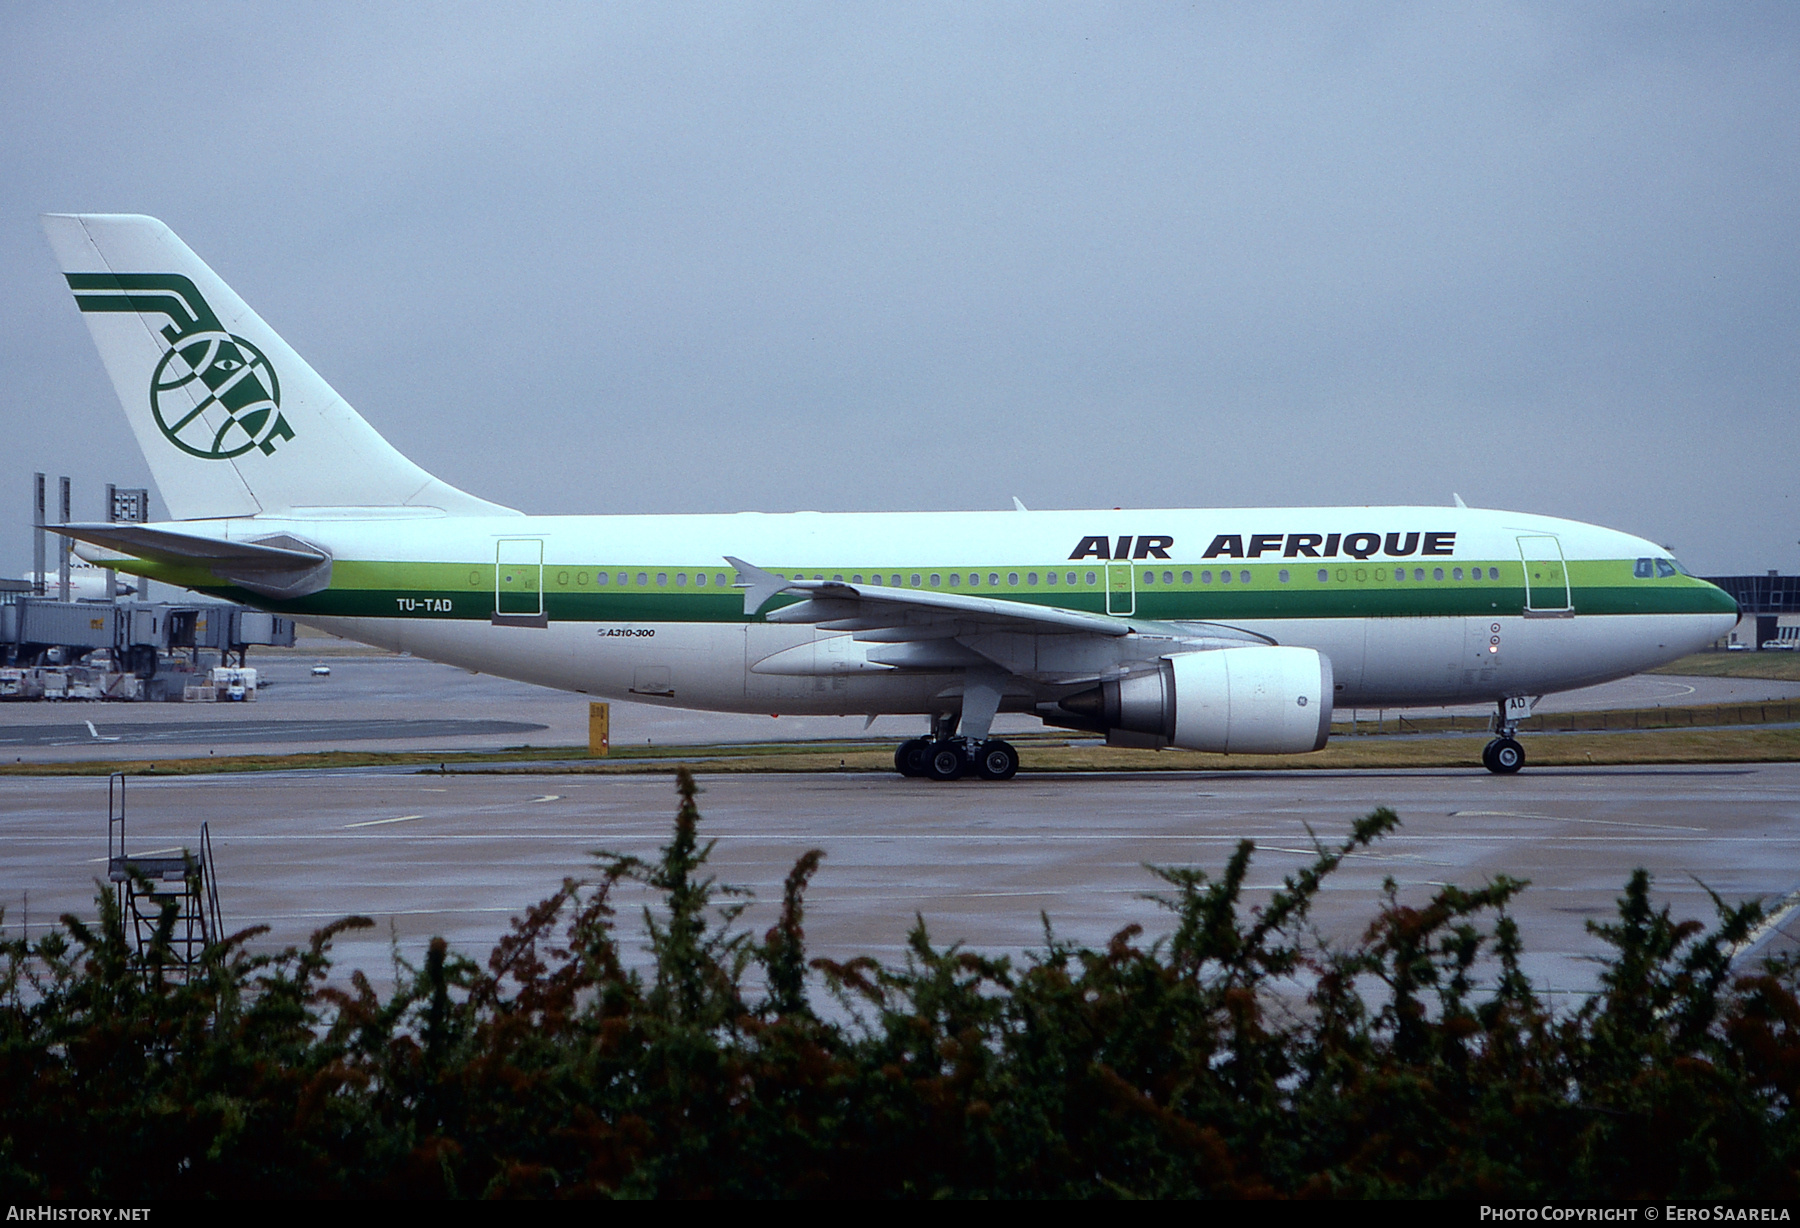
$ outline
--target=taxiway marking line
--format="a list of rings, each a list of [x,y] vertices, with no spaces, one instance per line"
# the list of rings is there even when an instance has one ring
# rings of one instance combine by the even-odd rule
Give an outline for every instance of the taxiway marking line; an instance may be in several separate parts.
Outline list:
[[[143,851],[124,855],[136,857],[163,856],[188,852],[186,848],[179,846],[169,848]],[[110,857],[86,858],[86,864],[104,863],[109,861]]]
[[[1616,820],[1606,820],[1521,812],[1468,810],[1451,812],[1448,817],[1513,817],[1551,821],[1616,826],[1666,831],[1681,831],[1703,833],[1709,829],[1673,824],[1656,824]]]
[[[398,817],[359,822],[343,825],[343,829],[361,828],[400,823],[425,818],[425,814],[413,814]]]

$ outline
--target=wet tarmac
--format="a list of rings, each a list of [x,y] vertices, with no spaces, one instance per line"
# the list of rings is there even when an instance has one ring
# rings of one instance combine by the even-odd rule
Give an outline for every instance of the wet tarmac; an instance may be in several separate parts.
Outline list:
[[[1098,945],[1128,923],[1166,934],[1169,916],[1148,897],[1160,886],[1145,864],[1221,867],[1241,838],[1256,841],[1250,896],[1257,900],[1312,857],[1313,839],[1339,841],[1355,818],[1382,804],[1400,813],[1401,831],[1348,861],[1320,897],[1320,928],[1341,940],[1362,931],[1391,876],[1403,901],[1419,903],[1439,884],[1478,885],[1501,873],[1532,882],[1516,905],[1533,977],[1558,993],[1591,990],[1602,945],[1585,926],[1607,920],[1633,866],[1655,874],[1657,899],[1680,917],[1712,917],[1707,888],[1730,900],[1761,896],[1778,913],[1759,950],[1791,945],[1800,880],[1800,764],[1663,768],[1534,769],[1508,779],[1470,770],[1022,775],[1010,783],[940,785],[865,774],[704,777],[704,835],[718,840],[711,867],[721,881],[750,887],[759,899],[743,920],[757,934],[771,922],[785,872],[810,847],[827,854],[809,898],[806,930],[813,955],[903,957],[906,930],[919,915],[935,939],[1018,956],[1042,945],[1045,920],[1062,936]],[[210,823],[228,928],[269,925],[259,947],[301,942],[313,928],[349,912],[372,916],[377,928],[339,942],[340,963],[386,980],[394,950],[416,960],[434,933],[481,957],[513,916],[570,877],[591,873],[597,848],[649,856],[668,835],[675,800],[670,777],[442,775],[392,770],[131,780],[128,833],[134,853],[193,844],[200,822]],[[106,781],[89,778],[17,778],[0,784],[0,897],[8,930],[41,928],[64,910],[88,915],[106,852]],[[641,926],[634,896],[620,914],[627,928]]]

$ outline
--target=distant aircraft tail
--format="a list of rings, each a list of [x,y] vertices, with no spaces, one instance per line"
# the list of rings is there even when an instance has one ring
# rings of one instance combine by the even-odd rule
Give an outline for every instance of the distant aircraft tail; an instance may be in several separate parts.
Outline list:
[[[314,508],[435,509],[460,516],[511,512],[439,481],[397,452],[160,220],[140,215],[44,215],[43,226],[171,514],[178,519],[307,513]]]

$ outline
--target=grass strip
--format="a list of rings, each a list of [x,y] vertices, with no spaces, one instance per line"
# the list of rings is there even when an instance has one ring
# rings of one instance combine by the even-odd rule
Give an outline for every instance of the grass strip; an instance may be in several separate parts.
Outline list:
[[[508,774],[635,774],[671,772],[682,764],[699,773],[893,773],[893,752],[887,743],[854,742],[798,746],[777,744],[652,748],[588,759],[578,748],[542,748],[445,754],[342,751],[285,755],[217,756],[197,760],[109,761],[0,765],[0,776],[100,776],[115,772],[151,776],[336,769],[373,766],[412,767],[423,773]],[[1077,772],[1094,771],[1365,770],[1452,768],[1478,770],[1485,736],[1343,739],[1316,753],[1284,756],[1227,755],[1175,750],[1154,751],[1070,744],[1060,734],[1016,738],[1023,771]],[[1567,734],[1525,741],[1529,767],[1700,764],[1800,761],[1800,728],[1722,729],[1653,729],[1635,733]]]
[[[1747,651],[1743,652],[1708,652],[1691,655],[1646,672],[1661,675],[1712,677],[1731,677],[1800,682],[1800,651]]]
[[[1745,703],[1579,711],[1535,715],[1518,724],[1519,733],[1561,733],[1624,731],[1725,726],[1783,724],[1800,721],[1800,699]],[[1435,717],[1396,716],[1383,719],[1333,722],[1333,737],[1452,732],[1479,733],[1487,731],[1489,717],[1485,714]]]

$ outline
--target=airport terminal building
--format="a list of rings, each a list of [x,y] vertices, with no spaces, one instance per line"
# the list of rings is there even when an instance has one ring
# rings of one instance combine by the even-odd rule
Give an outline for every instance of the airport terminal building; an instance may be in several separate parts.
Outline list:
[[[1758,575],[1705,577],[1709,582],[1724,590],[1740,603],[1742,614],[1739,623],[1722,645],[1758,650],[1767,645],[1800,648],[1800,575],[1784,576],[1774,569]]]

